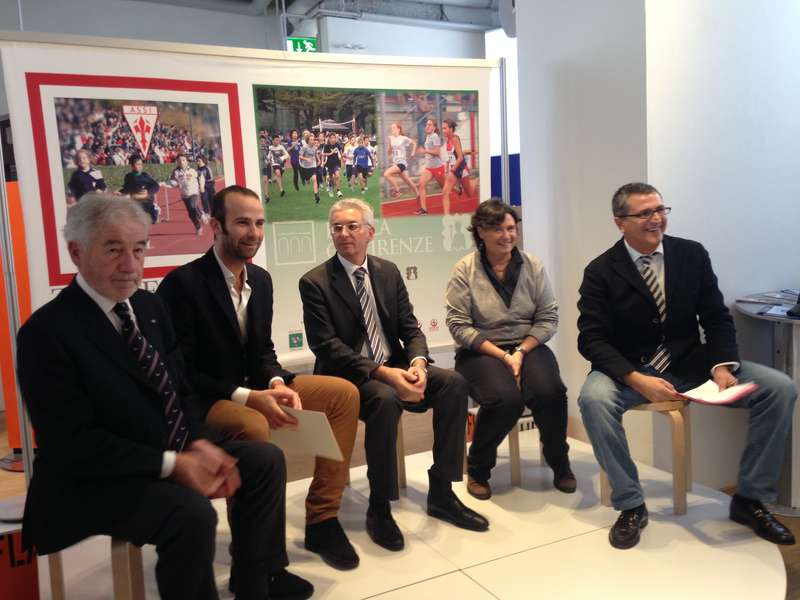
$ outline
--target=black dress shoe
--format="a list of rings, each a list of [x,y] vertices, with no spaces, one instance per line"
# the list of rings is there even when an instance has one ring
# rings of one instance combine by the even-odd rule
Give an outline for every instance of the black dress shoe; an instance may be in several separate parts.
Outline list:
[[[337,518],[333,517],[318,523],[307,525],[305,532],[305,548],[320,555],[325,562],[336,569],[348,570],[356,568],[359,564],[359,558],[355,550],[349,541]]]
[[[291,573],[285,569],[283,569],[275,573],[269,574],[268,585],[268,600],[306,600],[312,596],[314,591],[314,587],[311,583],[304,579]]]
[[[795,545],[795,538],[791,531],[778,521],[770,511],[766,509],[760,501],[751,499],[735,494],[731,500],[730,509],[730,519],[753,529],[756,534],[766,540],[776,544],[785,545]]]
[[[648,522],[648,512],[644,503],[632,509],[623,510],[609,532],[609,541],[612,546],[619,549],[628,549],[638,544],[641,530],[647,526]]]
[[[393,518],[390,511],[374,511],[368,508],[366,520],[366,528],[369,536],[375,544],[392,551],[401,551],[404,547],[404,538]]]
[[[553,483],[555,488],[564,493],[574,493],[577,488],[577,484],[575,476],[568,465],[566,468],[554,473]]]
[[[444,499],[428,497],[427,506],[427,514],[431,516],[442,520],[464,529],[475,531],[485,531],[489,528],[489,523],[487,519],[478,513],[464,505],[452,491]]]

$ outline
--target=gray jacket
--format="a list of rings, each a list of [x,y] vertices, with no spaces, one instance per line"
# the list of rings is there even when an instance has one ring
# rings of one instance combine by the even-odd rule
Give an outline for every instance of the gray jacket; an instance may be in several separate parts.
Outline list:
[[[519,344],[526,336],[533,336],[543,345],[556,333],[558,322],[558,307],[548,278],[541,260],[529,253],[519,252],[523,259],[518,281],[512,297],[511,305],[507,307],[493,286],[481,262],[480,254],[477,250],[457,261],[446,289],[447,313],[446,322],[458,349],[467,348],[476,351],[486,339],[499,346],[511,346]]]

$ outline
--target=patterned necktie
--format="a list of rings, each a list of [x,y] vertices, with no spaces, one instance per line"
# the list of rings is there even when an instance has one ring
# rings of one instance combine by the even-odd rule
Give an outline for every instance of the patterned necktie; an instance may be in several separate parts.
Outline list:
[[[354,274],[356,279],[356,291],[362,310],[365,325],[367,332],[371,357],[376,363],[381,364],[385,363],[385,355],[377,324],[377,319],[365,283],[366,269],[360,267],[355,270]]]
[[[639,265],[638,269],[642,277],[650,291],[656,303],[660,319],[662,323],[666,320],[666,310],[665,300],[662,288],[655,273],[651,267],[652,255],[646,255],[638,259]],[[668,367],[671,361],[671,357],[669,352],[665,345],[661,342],[648,364],[654,368],[657,372],[664,372]]]
[[[168,449],[176,451],[181,451],[185,445],[188,433],[183,412],[180,408],[177,394],[164,363],[155,347],[147,341],[133,322],[127,303],[117,303],[113,308],[114,313],[122,320],[122,335],[137,364],[143,372],[145,377],[158,392],[164,407],[164,412],[169,430],[167,445]]]

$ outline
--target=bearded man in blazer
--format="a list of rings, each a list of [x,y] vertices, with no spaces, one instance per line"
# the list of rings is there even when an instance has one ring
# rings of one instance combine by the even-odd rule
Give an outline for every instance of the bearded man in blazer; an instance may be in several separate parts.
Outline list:
[[[761,503],[776,500],[776,486],[797,393],[794,383],[783,373],[739,358],[733,322],[717,283],[707,251],[698,242],[664,235],[670,208],[665,206],[658,190],[647,183],[633,183],[622,186],[611,199],[614,221],[624,237],[587,266],[580,289],[578,346],[582,355],[591,362],[591,370],[577,400],[599,465],[607,472],[612,490],[612,504],[621,514],[609,534],[610,545],[623,549],[635,546],[649,519],[636,467],[631,458],[622,424],[622,413],[638,404],[679,400],[678,392],[686,391],[711,378],[722,390],[741,382],[755,381],[759,388],[730,406],[750,409],[747,443],[741,459],[737,489],[730,506],[730,519],[751,527],[759,536],[778,544],[794,544],[794,537]],[[701,341],[698,322],[706,340]]]
[[[230,498],[234,590],[238,599],[309,598],[314,587],[286,571],[285,524],[285,465],[281,451],[268,443],[227,442],[217,446],[204,437],[208,432],[197,422],[169,315],[158,297],[139,288],[151,219],[134,200],[88,194],[67,212],[64,236],[78,274],[66,288],[29,318],[18,333],[18,374],[20,386],[31,415],[39,449],[26,502],[23,529],[26,542],[33,543],[41,554],[56,552],[91,535],[105,534],[139,545],[155,544],[158,554],[156,577],[160,596],[165,599],[214,599],[218,597],[213,567],[217,518],[209,498]]]
[[[284,369],[277,360],[272,338],[273,294],[272,279],[267,271],[249,261],[256,253],[264,239],[264,209],[256,192],[240,186],[229,186],[217,193],[211,200],[211,226],[214,232],[214,245],[201,257],[175,269],[165,277],[157,291],[170,310],[189,376],[208,425],[224,433],[231,439],[268,441],[271,430],[293,424],[297,421],[283,407],[325,412],[345,460],[338,461],[317,457],[314,474],[306,501],[306,548],[320,554],[327,563],[339,569],[353,569],[359,564],[359,558],[343,530],[337,517],[347,476],[358,423],[358,391],[350,382],[334,377],[296,375]]]
[[[453,371],[432,367],[425,338],[413,313],[407,290],[395,264],[367,254],[368,245],[375,233],[373,212],[369,205],[359,199],[345,199],[335,203],[329,211],[329,225],[337,255],[302,276],[299,284],[306,332],[310,347],[316,356],[315,372],[346,378],[358,387],[361,402],[360,417],[365,423],[365,444],[370,492],[366,529],[374,543],[391,550],[401,550],[405,544],[402,534],[391,516],[390,501],[398,498],[395,452],[397,425],[403,409],[422,413],[432,407],[434,415],[433,465],[429,471],[428,514],[467,529],[482,531],[488,528],[488,520],[461,503],[452,491],[451,481],[461,481],[468,386],[463,378]]]

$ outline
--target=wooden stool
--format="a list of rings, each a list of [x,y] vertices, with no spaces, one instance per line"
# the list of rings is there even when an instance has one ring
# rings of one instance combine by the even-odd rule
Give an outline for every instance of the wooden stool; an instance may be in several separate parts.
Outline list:
[[[673,503],[674,514],[679,516],[687,513],[687,491],[691,490],[692,485],[691,462],[691,439],[689,409],[689,401],[678,401],[654,403],[646,402],[636,406],[630,410],[648,411],[666,414],[671,418],[672,432]],[[601,503],[606,506],[610,506],[611,491],[608,479],[607,473],[601,469],[600,480],[600,487]]]
[[[141,549],[125,541],[111,538],[111,554],[114,600],[145,600]],[[48,555],[52,600],[66,600],[66,593],[64,579],[62,557],[60,551]]]
[[[511,481],[512,485],[521,486],[521,462],[519,442],[519,431],[533,430],[535,426],[532,415],[529,409],[525,408],[522,414],[515,425],[508,434],[509,446],[509,454],[511,466]],[[540,466],[547,466],[544,456],[542,443],[540,441]],[[464,453],[464,473],[467,473],[467,443],[465,436]],[[472,407],[467,411],[477,418],[479,407]]]

